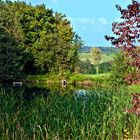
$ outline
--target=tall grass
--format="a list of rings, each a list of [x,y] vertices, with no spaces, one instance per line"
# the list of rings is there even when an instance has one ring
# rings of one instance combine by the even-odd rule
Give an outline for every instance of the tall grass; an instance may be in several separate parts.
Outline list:
[[[119,140],[123,139],[124,135],[124,131],[128,130],[127,131],[128,138],[138,137],[139,132],[140,128],[140,123],[139,119],[135,115],[126,113],[125,109],[131,107],[131,101],[130,92],[125,88],[105,88],[101,90],[96,89],[88,91],[87,94],[81,95],[76,93],[74,94],[65,94],[51,93],[48,97],[44,97],[44,95],[36,96],[33,98],[27,100],[25,97],[25,90],[17,90],[9,88],[1,88],[0,91],[0,139],[5,140],[19,140],[17,139],[26,140],[56,140],[54,139],[61,140]]]

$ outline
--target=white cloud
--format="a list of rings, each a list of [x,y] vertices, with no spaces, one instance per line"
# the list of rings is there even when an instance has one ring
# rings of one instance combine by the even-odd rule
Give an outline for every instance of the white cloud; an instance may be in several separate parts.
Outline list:
[[[107,19],[103,18],[99,18],[98,20],[101,24],[106,25],[109,23]]]
[[[77,22],[81,23],[82,24],[89,24],[94,25],[95,23],[95,19],[93,18],[77,18]]]
[[[53,2],[51,3],[57,4],[58,2],[58,0],[50,0]]]
[[[95,18],[78,18],[68,17],[68,18],[72,23],[77,24],[91,24],[91,25],[95,24]]]
[[[105,25],[110,24],[110,21],[105,18],[78,18],[68,17],[68,18],[71,22],[72,24],[76,24],[80,25],[78,24],[83,25],[94,25],[98,24],[101,25]]]

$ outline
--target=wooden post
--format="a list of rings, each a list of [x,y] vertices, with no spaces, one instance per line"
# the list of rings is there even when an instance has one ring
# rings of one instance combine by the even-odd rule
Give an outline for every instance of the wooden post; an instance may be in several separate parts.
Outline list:
[[[62,79],[62,87],[65,87],[66,85],[66,80],[64,79]]]

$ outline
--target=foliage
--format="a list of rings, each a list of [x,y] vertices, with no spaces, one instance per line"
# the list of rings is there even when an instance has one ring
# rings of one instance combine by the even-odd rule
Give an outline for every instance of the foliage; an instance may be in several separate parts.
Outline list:
[[[19,18],[18,18],[20,14],[15,11],[17,10],[14,10],[18,7],[18,3],[16,8],[14,5],[14,8],[12,2],[8,1],[7,1],[5,2],[0,3],[0,27],[4,28],[6,31],[7,32],[19,43],[23,43],[24,36],[23,33],[20,22]]]
[[[5,76],[8,75],[12,75],[10,76],[17,77],[20,73],[21,75],[25,62],[26,64],[26,59],[28,58],[28,54],[24,52],[23,48],[22,48],[20,43],[18,43],[16,39],[8,33],[5,29],[0,27],[0,71],[1,79],[6,78]]]
[[[74,32],[69,20],[66,17],[66,16],[58,12],[54,13],[53,10],[46,8],[44,4],[35,6],[29,5],[24,2],[16,2],[7,1],[0,3],[0,26],[8,32],[10,37],[14,38],[17,44],[17,49],[22,48],[24,52],[25,52],[30,56],[24,57],[25,63],[21,62],[22,68],[21,72],[27,74],[43,74],[52,72],[59,73],[63,73],[66,71],[72,72],[78,59],[78,49],[81,45],[81,40],[79,36]],[[7,58],[11,58],[8,55],[11,55],[7,53]],[[6,45],[5,43],[5,47],[9,47]],[[16,53],[16,47],[15,50]]]
[[[122,9],[121,6],[117,5],[116,6],[117,10],[120,11],[121,15],[121,18],[124,20],[120,23],[116,22],[112,24],[112,30],[114,34],[118,36],[118,38],[107,36],[106,37],[107,40],[111,40],[113,45],[116,45],[116,47],[124,49],[124,50],[128,49],[132,50],[130,49],[136,46],[133,44],[137,42],[137,40],[139,41],[140,30],[139,32],[140,25],[140,16],[139,18],[140,11],[139,6],[140,8],[140,3],[138,1],[134,0],[132,0],[132,4],[131,4],[127,6],[127,9]]]
[[[129,84],[131,80],[131,83],[136,82],[136,77],[137,77],[139,77],[140,69],[140,58],[136,48],[136,44],[140,41],[139,39],[140,35],[140,16],[140,4],[138,1],[132,0],[132,4],[129,5],[128,4],[127,9],[122,9],[121,6],[117,5],[116,6],[117,10],[120,11],[122,20],[120,23],[116,22],[112,24],[112,30],[114,34],[118,36],[119,37],[115,37],[105,36],[106,39],[111,41],[114,46],[115,44],[117,48],[121,48],[125,53],[123,54],[127,56],[124,57],[127,57],[127,64],[132,66],[133,68],[137,69],[137,74],[135,73],[137,75],[134,75],[130,73],[126,76],[126,81],[128,78],[128,82]],[[135,81],[133,81],[132,77],[135,76]],[[138,81],[139,78],[137,79],[137,83]]]
[[[32,54],[35,63],[34,64],[38,71],[42,71],[42,72],[46,71],[47,72],[49,71],[48,68],[50,65],[50,60],[52,59],[53,55],[51,51],[49,50],[51,49],[53,36],[52,35],[54,29],[53,28],[54,19],[52,15],[52,11],[48,9],[49,10],[46,10],[44,5],[40,5],[40,6],[33,7],[31,6],[26,10],[22,13],[22,18],[21,16],[20,23],[21,21],[23,31],[25,35],[24,44],[26,48],[26,50]],[[48,61],[48,67],[45,65]],[[46,66],[46,68],[44,67]]]
[[[110,79],[112,83],[116,85],[116,84],[118,85],[121,84],[119,85],[124,84],[126,83],[125,80],[126,73],[128,73],[129,65],[128,66],[127,61],[125,57],[124,56],[123,52],[120,51],[117,55],[116,53],[116,55],[113,62],[111,69],[111,74]]]
[[[98,48],[92,48],[91,51],[92,57],[92,61],[93,63],[96,67],[96,72],[98,75],[99,71],[99,65],[101,61],[101,50]]]
[[[77,65],[78,71],[78,72],[84,74],[95,74],[96,72],[95,66],[92,64],[91,63],[88,59],[85,61],[80,61],[80,59]]]
[[[0,88],[0,106],[1,104],[0,113],[0,119],[1,117],[0,126],[0,139],[50,139],[80,139],[111,139],[115,140],[122,139],[124,134],[123,131],[127,129],[129,132],[129,138],[133,138],[139,129],[139,119],[134,115],[125,112],[125,108],[130,106],[131,98],[127,95],[129,94],[128,90],[123,87],[119,89],[115,88],[105,88],[101,90],[95,89],[86,92],[86,94],[81,94],[77,92],[75,94],[71,91],[68,91],[73,94],[65,94],[65,91],[61,95],[59,90],[52,93],[49,89],[38,89],[32,88],[28,89],[12,88]]]
[[[101,60],[101,50],[97,48],[92,48],[91,51],[93,63],[96,65],[99,65]]]
[[[132,108],[128,110],[126,110],[130,113],[134,113],[135,115],[140,116],[140,95],[138,94],[132,94],[133,99],[132,100]]]
[[[21,27],[21,25],[18,18],[14,15],[16,15],[14,10],[11,6],[12,3],[9,1],[6,2],[8,3],[2,2],[0,4],[0,43],[0,69],[1,81],[2,79],[6,80],[6,79],[9,74],[12,78],[17,76],[22,73],[23,69],[29,54],[24,50],[23,41],[24,36]]]
[[[99,66],[99,73],[106,73],[111,71],[111,67],[113,62],[104,62],[103,64],[102,62]]]
[[[133,93],[139,93],[140,89],[140,86],[137,84],[132,84],[134,85],[129,85],[127,86],[128,90],[132,92]]]

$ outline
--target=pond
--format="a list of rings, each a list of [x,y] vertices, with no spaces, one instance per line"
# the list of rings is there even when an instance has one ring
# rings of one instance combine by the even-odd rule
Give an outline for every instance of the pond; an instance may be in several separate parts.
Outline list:
[[[116,89],[111,88],[97,89],[92,87],[88,88],[80,87],[74,87],[70,86],[62,87],[54,85],[51,85],[47,87],[42,86],[38,87],[30,86],[17,87],[7,86],[1,86],[0,89],[0,139],[8,139],[12,140],[19,139],[25,140],[29,139],[38,140],[51,140],[55,139],[66,140],[70,139],[74,140],[76,139],[80,140],[103,139],[111,139],[115,140],[122,139],[124,135],[123,130],[127,129],[130,133],[131,138],[133,130],[136,126],[137,118],[129,114],[125,113],[125,108],[130,105],[131,99],[126,94],[126,90],[122,88]]]
[[[87,87],[75,87],[71,86],[63,87],[59,85],[52,85],[48,87],[47,85],[45,88],[45,85],[37,86],[39,87],[33,86],[16,86],[8,85],[10,86],[6,85],[8,86],[0,86],[0,88],[4,90],[7,94],[8,93],[12,95],[13,94],[17,96],[22,96],[25,101],[32,100],[36,99],[34,98],[42,97],[46,98],[51,94],[56,95],[54,94],[58,95],[56,94],[62,95],[67,94],[71,95],[70,94],[76,95],[75,96],[79,94],[80,96],[81,94],[81,96],[86,94],[93,88]]]

